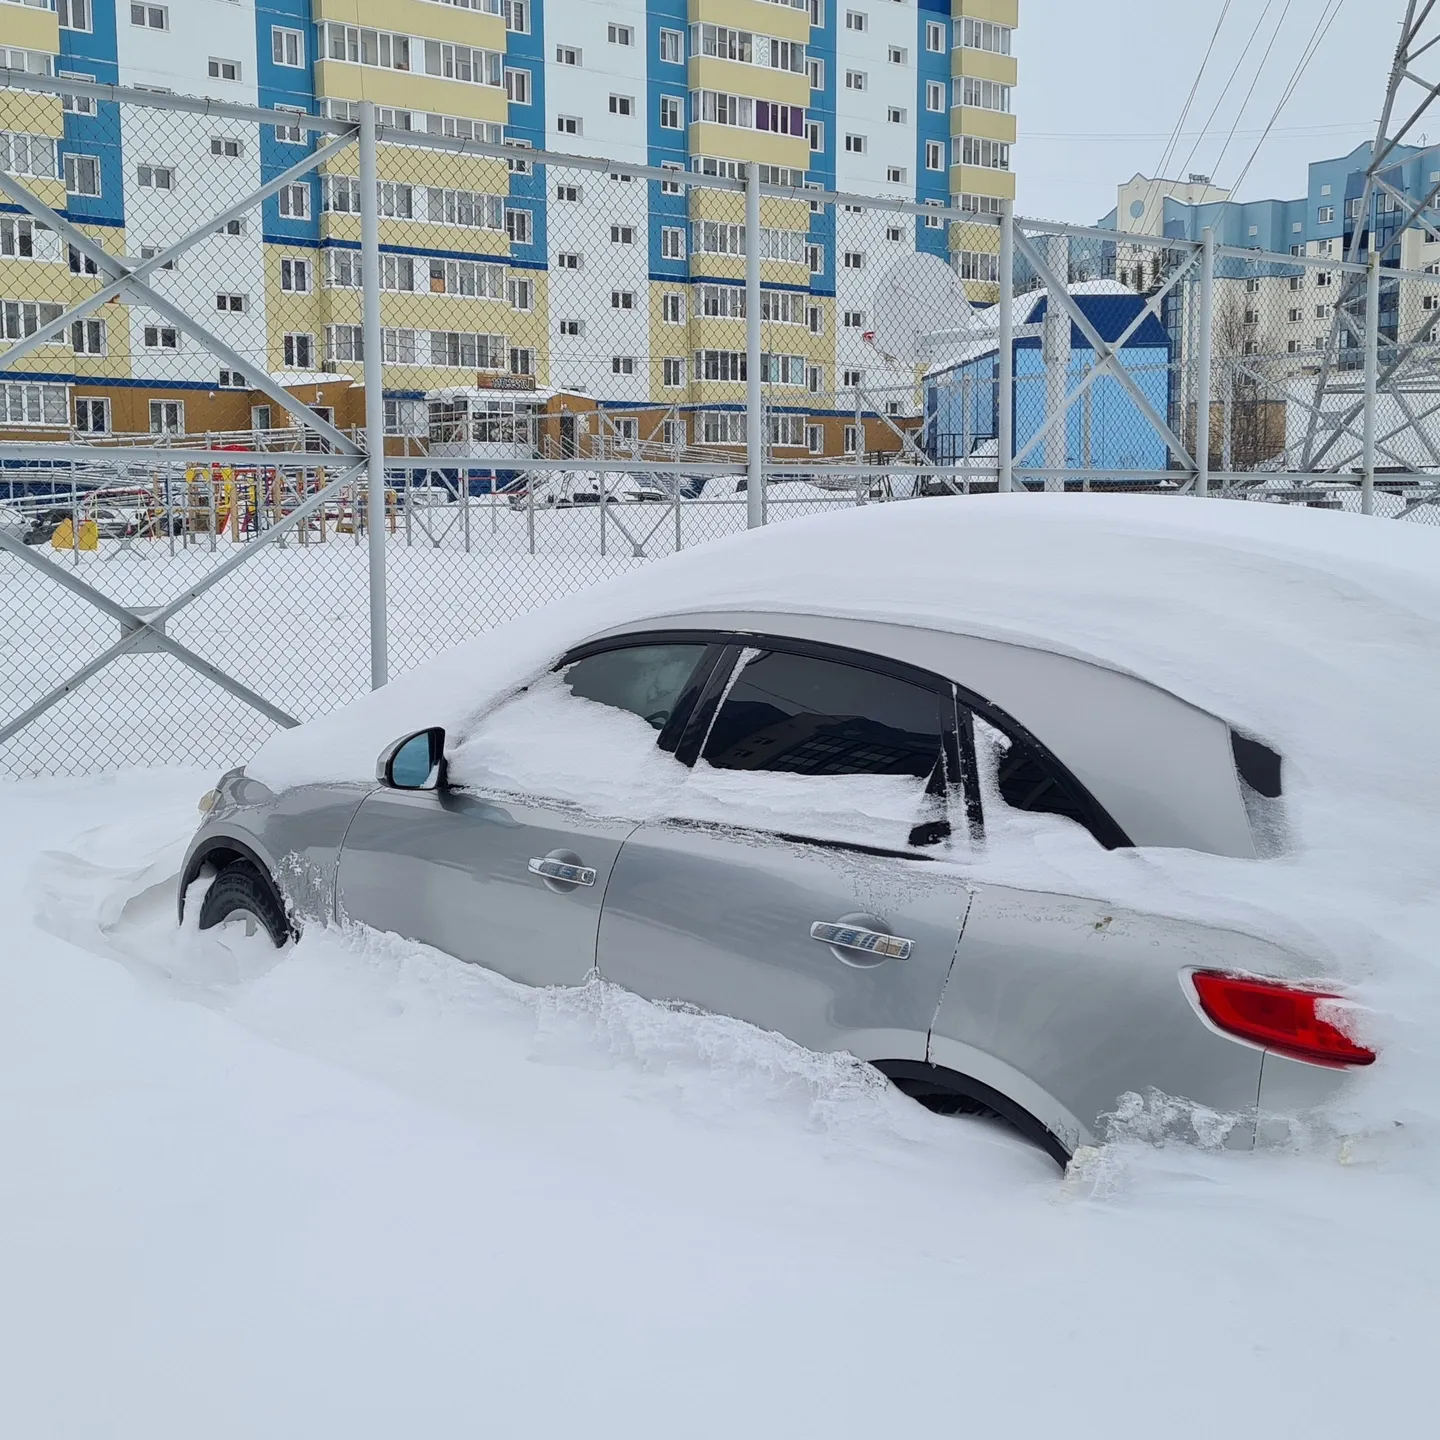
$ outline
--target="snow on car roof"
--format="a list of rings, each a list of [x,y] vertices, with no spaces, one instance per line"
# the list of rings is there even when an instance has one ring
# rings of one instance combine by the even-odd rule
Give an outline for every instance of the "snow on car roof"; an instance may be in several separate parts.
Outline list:
[[[1361,733],[1409,750],[1440,718],[1440,536],[1424,527],[1279,505],[1162,497],[1014,495],[905,501],[790,521],[683,552],[558,601],[454,648],[335,713],[271,738],[250,764],[251,773],[276,787],[311,780],[369,780],[380,748],[407,729],[442,724],[458,738],[478,713],[591,635],[648,617],[732,608],[875,619],[1012,641],[1084,658],[1138,675],[1264,739],[1297,765],[1342,759],[1352,766]]]

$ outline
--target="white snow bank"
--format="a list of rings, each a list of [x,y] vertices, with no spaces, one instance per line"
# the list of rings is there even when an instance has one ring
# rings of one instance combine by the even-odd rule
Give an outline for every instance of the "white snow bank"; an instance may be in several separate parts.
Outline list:
[[[175,930],[168,874],[192,827],[200,774],[157,773],[0,786],[0,1221],[7,1256],[0,1302],[0,1434],[56,1440],[216,1440],[500,1436],[713,1440],[977,1433],[1101,1440],[1209,1440],[1218,1421],[1235,1437],[1420,1434],[1431,1420],[1433,1340],[1440,1317],[1435,1171],[1394,1145],[1347,1151],[1348,1161],[1111,1146],[1061,1180],[1045,1158],[992,1125],[928,1116],[843,1057],[816,1056],[739,1023],[653,1006],[609,988],[532,992],[393,937],[315,931],[278,956],[263,943]]]

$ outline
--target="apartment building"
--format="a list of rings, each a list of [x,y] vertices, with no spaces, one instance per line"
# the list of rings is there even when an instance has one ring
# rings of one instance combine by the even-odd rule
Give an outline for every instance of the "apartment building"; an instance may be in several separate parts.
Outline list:
[[[1365,201],[1366,179],[1373,148],[1366,142],[1347,154],[1311,163],[1305,193],[1295,198],[1238,202],[1203,175],[1181,182],[1137,175],[1117,188],[1117,207],[1098,224],[1133,234],[1198,241],[1211,228],[1219,244],[1279,256],[1301,256],[1316,260],[1347,258],[1358,229],[1362,261],[1374,241],[1387,248],[1402,217],[1400,195],[1422,204],[1440,185],[1440,164],[1431,150],[1397,146],[1383,177],[1396,193],[1382,189]],[[1316,264],[1302,267],[1233,258],[1222,259],[1216,269],[1216,347],[1223,360],[1257,358],[1297,371],[1316,366],[1331,340],[1335,301],[1341,286],[1341,273]],[[1430,316],[1440,321],[1440,282],[1386,277],[1382,287],[1380,328],[1383,341],[1440,340]],[[1419,225],[1407,229],[1385,259],[1386,267],[1440,276],[1440,237]],[[1139,291],[1154,288],[1161,252],[1153,247],[1120,243],[1115,248],[1114,277]],[[1341,345],[1356,347],[1355,337],[1345,330]]]
[[[809,200],[807,187],[886,196],[985,215],[1013,195],[1016,0],[334,0],[0,0],[0,61],[17,68],[348,119],[365,98],[396,128],[517,147],[513,160],[383,145],[379,159],[386,419],[395,436],[424,440],[431,401],[448,388],[494,390],[496,414],[562,405],[614,439],[734,446],[743,439],[746,246],[761,245],[765,384],[772,444],[792,458],[885,447],[885,427],[855,420],[857,405],[909,417],[918,409],[915,371],[884,366],[869,343],[875,291],[897,258],[917,248],[952,261],[977,300],[995,295],[997,245],[990,229]],[[239,356],[345,426],[361,420],[358,163],[353,150],[210,236],[154,280],[162,294],[206,322]],[[296,163],[315,143],[303,129],[8,91],[0,94],[0,162],[112,252],[142,258]],[[113,304],[0,379],[0,433],[199,433],[283,426],[287,416],[248,381],[147,307]],[[18,338],[99,284],[89,265],[11,207],[0,208],[0,277],[4,338]],[[794,196],[764,198],[759,237],[746,236],[742,195],[629,176],[627,164],[733,178],[751,161]],[[606,158],[609,170],[533,166],[524,148]]]

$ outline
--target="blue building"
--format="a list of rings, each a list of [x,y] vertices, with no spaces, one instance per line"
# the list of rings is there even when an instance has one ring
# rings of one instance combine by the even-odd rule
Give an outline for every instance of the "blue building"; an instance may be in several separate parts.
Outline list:
[[[993,456],[998,432],[998,344],[992,328],[931,369],[925,380],[925,436],[928,451],[939,464],[962,464],[968,457]],[[1168,463],[1166,445],[1129,392],[1113,374],[1106,373],[1093,381],[1068,412],[1064,428],[1067,469],[1105,472],[1122,480],[1124,472],[1165,470]],[[1047,377],[1042,345],[1050,297],[1041,290],[1016,298],[1014,321],[1014,437],[1021,470],[1046,466],[1044,440],[1027,456],[1024,452],[1046,421]],[[1119,362],[1157,414],[1167,418],[1173,410],[1175,378],[1171,337],[1159,320],[1148,316],[1122,348]],[[1145,300],[1109,280],[1077,284],[1071,292],[1080,310],[1104,342],[1113,344],[1140,315]],[[1096,354],[1088,336],[1073,322],[1069,327],[1069,357],[1066,369],[1066,394],[1073,393],[1096,366]],[[975,312],[978,322],[993,324],[993,310]]]

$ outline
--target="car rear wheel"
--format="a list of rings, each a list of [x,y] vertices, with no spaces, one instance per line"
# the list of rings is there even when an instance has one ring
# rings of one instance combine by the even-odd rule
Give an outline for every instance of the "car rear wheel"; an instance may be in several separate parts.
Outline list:
[[[199,928],[205,930],[226,922],[235,922],[243,925],[247,934],[265,933],[276,948],[283,946],[294,934],[282,902],[270,881],[254,863],[241,857],[221,868],[204,897],[199,914]]]

